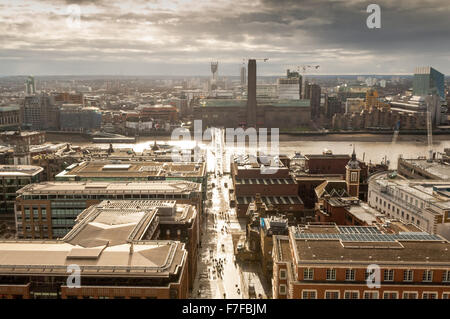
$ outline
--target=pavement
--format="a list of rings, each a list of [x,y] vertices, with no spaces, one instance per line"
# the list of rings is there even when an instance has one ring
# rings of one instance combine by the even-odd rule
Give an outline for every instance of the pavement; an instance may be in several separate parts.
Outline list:
[[[228,187],[224,184],[231,185],[232,181],[229,175],[229,162],[225,158],[229,158],[224,149],[223,131],[215,129],[213,138],[212,147],[208,149],[208,169],[210,173],[208,179],[208,197],[211,201],[211,206],[205,210],[206,216],[202,229],[202,243],[199,251],[197,272],[194,282],[191,298],[210,299],[249,299],[248,286],[250,282],[255,286],[256,296],[260,295],[264,298],[270,298],[271,290],[265,283],[259,263],[236,263],[231,234],[235,232],[245,232],[245,223],[239,222],[234,207],[230,209]]]

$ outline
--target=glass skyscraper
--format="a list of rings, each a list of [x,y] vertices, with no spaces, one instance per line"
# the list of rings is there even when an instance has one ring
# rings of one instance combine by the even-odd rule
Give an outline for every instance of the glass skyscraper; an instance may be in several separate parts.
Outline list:
[[[443,74],[431,67],[417,67],[414,74],[413,85],[413,95],[423,96],[435,93],[439,95],[443,99],[445,99],[444,82],[444,74]]]

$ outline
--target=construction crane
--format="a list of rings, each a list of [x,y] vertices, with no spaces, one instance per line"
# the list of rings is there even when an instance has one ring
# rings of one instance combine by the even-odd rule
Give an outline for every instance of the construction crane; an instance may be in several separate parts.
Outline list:
[[[321,65],[299,65],[298,67],[297,65],[297,70],[299,73],[301,69],[303,71],[300,73],[306,73],[306,70],[309,68],[313,68],[317,70],[320,66]]]
[[[254,60],[259,61],[263,60],[261,61],[265,62],[269,60],[269,58],[246,58],[248,59],[244,58],[243,57],[243,61],[244,65],[246,61],[247,62],[249,60]]]

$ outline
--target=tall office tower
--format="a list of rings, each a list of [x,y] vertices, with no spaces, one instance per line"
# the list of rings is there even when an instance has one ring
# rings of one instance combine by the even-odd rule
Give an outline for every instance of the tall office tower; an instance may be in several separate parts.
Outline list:
[[[315,84],[310,84],[305,81],[305,99],[309,99],[310,100],[311,112],[311,117],[314,118],[318,117],[320,114],[320,107],[321,93],[321,89],[319,85]]]
[[[25,91],[26,95],[31,95],[36,93],[35,84],[35,80],[33,76],[28,76],[28,77],[25,83]]]
[[[443,74],[431,67],[417,67],[414,72],[413,87],[413,95],[424,96],[432,94],[437,94],[442,98],[440,99],[445,99],[444,78],[444,74]]]
[[[302,80],[301,75],[297,72],[291,72],[288,68],[286,78],[279,78],[277,82],[278,98],[281,99],[297,100],[301,99]]]
[[[246,82],[246,70],[245,66],[242,66],[240,70],[240,82],[241,86],[245,86]]]
[[[218,71],[218,62],[211,62],[211,70],[212,74],[211,85],[211,90],[215,90],[217,89]]]
[[[35,130],[59,129],[59,120],[60,112],[59,108],[55,103],[53,97],[46,94],[39,94],[41,95],[26,96],[23,103],[23,125],[30,129]]]
[[[342,102],[336,97],[331,97],[327,95],[329,94],[325,94],[324,104],[324,108],[325,116],[330,119],[332,118],[334,114],[340,113],[344,113],[343,107],[342,106]]]
[[[304,81],[302,97],[304,99],[310,99],[309,83],[305,78]]]
[[[247,109],[247,127],[256,127],[256,114],[257,110],[256,91],[256,59],[249,59],[248,64],[248,86]]]

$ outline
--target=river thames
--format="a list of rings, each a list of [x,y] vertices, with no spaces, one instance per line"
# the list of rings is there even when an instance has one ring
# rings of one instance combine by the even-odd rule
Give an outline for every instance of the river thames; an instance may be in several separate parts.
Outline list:
[[[366,162],[379,163],[386,158],[389,161],[391,169],[395,169],[400,155],[404,158],[416,158],[420,156],[426,156],[428,148],[427,143],[427,137],[422,135],[418,135],[401,136],[393,143],[393,136],[385,135],[378,135],[363,134],[355,136],[348,135],[307,136],[301,137],[280,135],[279,152],[288,156],[292,156],[297,152],[303,154],[317,154],[322,153],[325,149],[330,150],[335,154],[351,154],[354,144],[358,159],[363,160]],[[140,152],[152,146],[156,138],[148,137],[140,137],[135,144],[112,144],[116,148],[133,148],[134,151]],[[433,136],[433,151],[438,152],[443,152],[445,148],[450,148],[450,136]],[[189,147],[195,146],[196,142],[172,141],[170,137],[156,137],[157,143]],[[87,141],[80,140],[78,141],[70,139],[73,145],[107,148],[110,144],[98,144]],[[47,138],[49,142],[68,142],[67,137],[51,135]],[[210,141],[206,141],[198,145],[203,148],[208,147]]]

